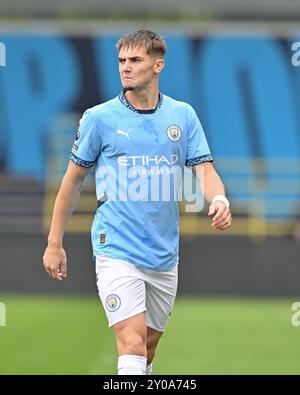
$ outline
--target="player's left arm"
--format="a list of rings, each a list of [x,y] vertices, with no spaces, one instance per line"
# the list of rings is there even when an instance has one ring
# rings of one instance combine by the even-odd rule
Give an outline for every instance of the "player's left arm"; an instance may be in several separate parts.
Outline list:
[[[229,203],[225,196],[225,189],[223,184],[219,176],[213,166],[211,162],[206,162],[198,165],[193,166],[193,171],[196,175],[205,198],[210,205],[209,207],[208,216],[212,218],[212,222],[211,226],[216,230],[224,230],[228,229],[231,225],[232,219],[231,212],[229,207]]]

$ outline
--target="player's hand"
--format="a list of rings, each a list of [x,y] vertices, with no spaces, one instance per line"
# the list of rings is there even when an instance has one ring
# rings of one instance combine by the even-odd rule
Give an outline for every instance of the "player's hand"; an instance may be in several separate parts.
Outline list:
[[[214,230],[223,230],[227,229],[231,226],[232,218],[230,209],[226,207],[226,205],[221,201],[215,201],[214,203],[209,206],[208,217],[212,218],[212,222],[211,226],[212,226]]]
[[[48,245],[45,251],[43,258],[43,264],[45,269],[49,276],[60,281],[67,277],[67,264],[66,253],[62,247],[54,247]]]

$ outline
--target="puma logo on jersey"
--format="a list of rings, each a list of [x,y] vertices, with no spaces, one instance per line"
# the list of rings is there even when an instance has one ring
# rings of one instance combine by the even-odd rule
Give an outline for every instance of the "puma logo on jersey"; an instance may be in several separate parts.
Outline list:
[[[124,135],[124,136],[128,138],[126,139],[130,139],[129,136],[129,132],[131,129],[127,132],[126,132],[122,130],[117,129],[119,130],[115,131],[117,132],[117,135]]]

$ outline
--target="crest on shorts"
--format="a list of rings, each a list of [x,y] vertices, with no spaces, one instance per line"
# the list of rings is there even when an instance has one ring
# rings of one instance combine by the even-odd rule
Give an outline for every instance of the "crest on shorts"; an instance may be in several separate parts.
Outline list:
[[[170,140],[175,142],[179,140],[181,136],[181,130],[178,126],[173,124],[174,125],[170,125],[167,129],[167,134]]]
[[[118,295],[114,294],[109,294],[111,295],[108,295],[105,301],[105,304],[108,311],[112,312],[116,311],[120,307],[121,303],[120,297]]]

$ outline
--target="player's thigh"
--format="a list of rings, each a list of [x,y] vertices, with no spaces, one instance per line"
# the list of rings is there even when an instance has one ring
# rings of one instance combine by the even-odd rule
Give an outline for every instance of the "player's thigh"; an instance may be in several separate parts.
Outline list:
[[[127,354],[128,350],[135,351],[140,354],[145,354],[146,352],[147,332],[147,328],[145,318],[145,313],[139,313],[127,319],[121,321],[112,326],[115,334],[116,342],[119,355]]]
[[[138,269],[124,262],[102,256],[100,257],[96,257],[96,264],[97,284],[99,295],[101,300],[108,320],[109,326],[113,326],[119,322],[145,312],[146,308],[145,284],[140,274]]]
[[[159,332],[163,332],[167,324],[173,308],[177,292],[178,278],[178,271],[176,267],[166,272],[153,272],[147,274],[146,289],[146,320],[147,326]],[[157,338],[159,337],[157,333]]]

